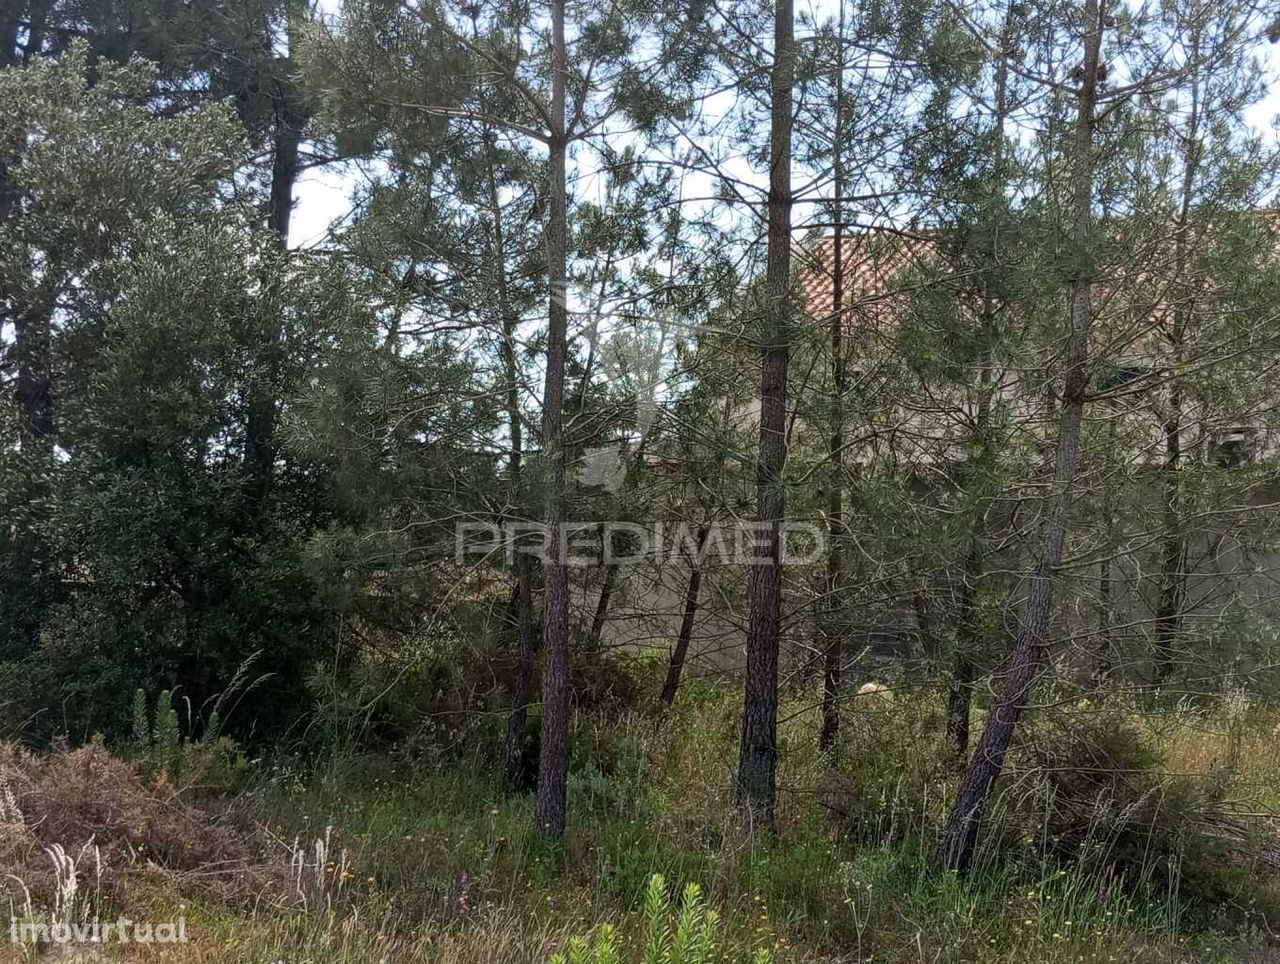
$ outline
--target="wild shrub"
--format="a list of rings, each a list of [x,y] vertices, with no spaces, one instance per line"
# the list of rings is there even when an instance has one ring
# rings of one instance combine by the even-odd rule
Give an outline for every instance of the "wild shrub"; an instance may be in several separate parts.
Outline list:
[[[1250,845],[1251,831],[1248,820],[1237,815],[1231,801],[1234,776],[1228,764],[1203,774],[1171,773],[1151,740],[1125,708],[1083,705],[1036,721],[1018,756],[1018,770],[1002,797],[1007,814],[1006,830],[1021,834],[1023,843],[1054,859],[1073,862],[1098,875],[1103,887],[1121,884],[1176,888],[1191,878],[1204,879]]]
[[[642,722],[634,716],[615,721],[599,714],[578,714],[571,739],[571,759],[568,791],[571,805],[576,810],[603,818],[628,816],[639,817],[647,814],[652,788],[652,775],[649,771],[648,734]]]
[[[424,761],[458,760],[477,742],[492,743],[496,740],[477,740],[477,734],[493,735],[496,717],[482,712],[492,708],[486,702],[495,684],[490,673],[494,654],[486,648],[446,634],[398,652],[389,660],[384,653],[359,655],[340,665],[316,664],[305,682],[313,704],[305,734],[308,749],[336,755],[360,752],[399,752]]]
[[[853,701],[842,723],[843,732],[836,748],[825,756],[825,765],[817,777],[816,793],[828,824],[843,836],[865,843],[899,839],[919,833],[944,805],[942,789],[949,778],[946,753],[938,752],[941,716],[934,694],[897,691],[890,700],[878,684],[868,684],[877,688]]]
[[[144,781],[136,764],[111,755],[99,738],[75,750],[59,749],[44,758],[6,746],[0,756],[0,796],[5,799],[6,821],[0,832],[0,857],[4,873],[25,884],[31,894],[53,899],[58,881],[50,876],[48,853],[56,849],[76,865],[91,855],[102,889],[118,902],[127,902],[131,883],[158,874],[174,877],[181,889],[189,885],[229,900],[252,895],[267,886],[259,858],[261,848],[251,835],[224,825],[191,805],[163,773],[158,780]]]
[[[570,698],[576,709],[608,715],[617,715],[635,708],[642,700],[642,694],[630,661],[612,653],[596,652],[576,655],[571,667],[570,686]]]

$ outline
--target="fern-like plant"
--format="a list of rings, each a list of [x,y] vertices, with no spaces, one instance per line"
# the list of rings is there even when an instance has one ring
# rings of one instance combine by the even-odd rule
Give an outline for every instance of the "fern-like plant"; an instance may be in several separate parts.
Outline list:
[[[155,742],[157,749],[163,752],[180,745],[181,737],[177,712],[173,709],[171,692],[165,689],[158,694],[155,706]]]
[[[178,715],[172,704],[172,696],[170,690],[164,690],[159,694],[155,707],[155,717],[154,740],[156,760],[168,771],[170,778],[176,780],[182,773],[185,768],[185,757],[183,752],[182,737]]]
[[[210,713],[206,723],[202,737],[202,742],[209,744],[216,742],[220,734],[221,722],[221,718],[218,709],[215,707]]]
[[[132,743],[134,752],[144,756],[149,753],[154,739],[154,734],[149,717],[145,692],[141,687],[135,690],[133,702],[133,712]]]
[[[649,878],[644,904],[647,936],[640,964],[710,964],[720,928],[720,918],[716,911],[707,908],[700,886],[694,882],[686,885],[678,906],[673,906],[667,892],[666,881],[662,875],[654,874]],[[551,964],[622,964],[615,926],[605,923],[598,928],[594,942],[582,937],[572,937],[565,952],[552,955]],[[769,964],[773,957],[766,949],[758,949],[748,958],[754,964]]]

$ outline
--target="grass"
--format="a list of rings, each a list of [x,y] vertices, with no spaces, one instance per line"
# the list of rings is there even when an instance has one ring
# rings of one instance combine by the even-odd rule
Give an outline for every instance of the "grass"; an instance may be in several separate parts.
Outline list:
[[[938,701],[931,695],[855,705],[838,753],[822,757],[813,746],[818,721],[803,695],[783,708],[778,835],[752,832],[730,807],[731,766],[736,739],[736,692],[707,688],[664,720],[636,714],[578,719],[570,790],[570,828],[562,846],[552,846],[532,830],[530,798],[502,796],[482,747],[425,765],[405,756],[349,756],[328,760],[318,769],[262,767],[233,802],[239,822],[267,827],[282,854],[329,834],[331,875],[305,910],[265,899],[244,906],[187,895],[188,945],[131,949],[127,959],[145,961],[471,962],[546,961],[578,935],[593,942],[608,923],[621,961],[640,961],[651,930],[644,899],[653,874],[662,874],[673,901],[694,882],[719,918],[711,960],[926,962],[1245,961],[1259,947],[1272,944],[1280,918],[1280,885],[1261,862],[1216,852],[1193,871],[1167,855],[1117,871],[1101,859],[1082,865],[1063,860],[1043,836],[1058,816],[1036,811],[1040,785],[1030,769],[1012,774],[977,867],[964,879],[940,871],[931,857],[933,836],[957,776],[942,752]],[[1270,718],[1185,710],[1157,717],[1126,712],[1168,771],[1212,782],[1230,770],[1240,777],[1213,799],[1259,814],[1280,803],[1280,775]],[[174,913],[177,895],[159,892],[151,905],[154,914]]]

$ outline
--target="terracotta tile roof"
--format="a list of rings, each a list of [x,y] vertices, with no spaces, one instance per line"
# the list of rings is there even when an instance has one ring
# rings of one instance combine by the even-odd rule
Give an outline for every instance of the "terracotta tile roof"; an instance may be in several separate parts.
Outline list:
[[[844,295],[848,316],[846,324],[850,329],[889,322],[894,313],[893,282],[904,270],[922,263],[934,247],[931,241],[890,232],[862,230],[845,235],[842,240],[843,279]],[[833,309],[833,283],[835,271],[835,237],[825,236],[798,253],[801,295],[806,312],[814,319],[827,321]]]

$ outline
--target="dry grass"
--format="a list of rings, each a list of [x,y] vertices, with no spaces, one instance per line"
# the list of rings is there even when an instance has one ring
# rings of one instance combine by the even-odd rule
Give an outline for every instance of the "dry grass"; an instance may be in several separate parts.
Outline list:
[[[273,912],[260,915],[198,919],[189,924],[191,940],[185,946],[155,945],[132,948],[126,960],[162,964],[224,964],[229,961],[305,961],[314,964],[345,962],[371,964],[380,961],[397,964],[530,964],[545,962],[552,950],[564,947],[573,931],[563,922],[543,921],[500,910],[474,919],[462,926],[422,920],[413,925],[388,918],[370,920],[358,914],[330,914],[308,915]]]
[[[38,757],[11,745],[0,746],[0,797],[5,800],[6,820],[0,828],[0,871],[11,907],[56,908],[59,890],[55,876],[55,852],[74,879],[79,898],[123,910],[149,906],[153,896],[176,892],[208,894],[222,901],[244,900],[261,893],[269,884],[263,870],[261,844],[252,835],[225,825],[188,803],[181,792],[162,778],[145,784],[134,765],[110,754],[99,739],[85,746]]]

